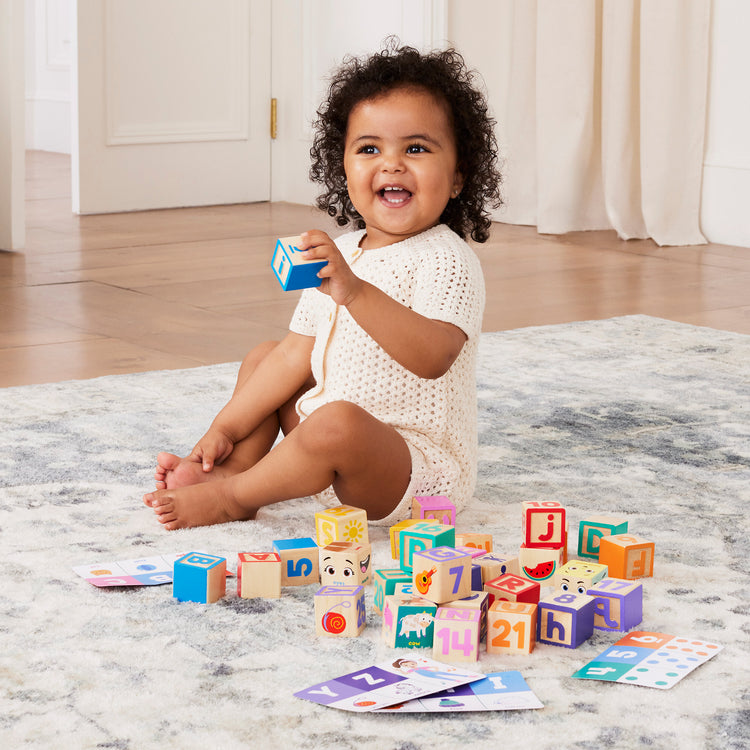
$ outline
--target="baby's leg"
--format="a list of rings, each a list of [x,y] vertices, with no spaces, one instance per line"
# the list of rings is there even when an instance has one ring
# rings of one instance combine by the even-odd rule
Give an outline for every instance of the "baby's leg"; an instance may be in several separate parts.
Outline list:
[[[253,518],[260,507],[280,501],[314,494],[333,484],[338,496],[343,502],[365,509],[371,519],[383,518],[394,509],[407,489],[411,473],[411,457],[406,443],[396,430],[378,420],[361,408],[348,402],[336,402],[320,408],[304,421],[263,458],[247,470],[215,482],[174,490],[158,491],[143,499],[156,513],[159,521],[168,529],[219,523]]]

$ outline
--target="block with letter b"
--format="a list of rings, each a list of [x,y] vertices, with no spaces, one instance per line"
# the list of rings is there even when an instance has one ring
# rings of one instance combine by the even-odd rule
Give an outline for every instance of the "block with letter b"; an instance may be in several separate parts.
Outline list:
[[[627,534],[603,536],[600,541],[599,562],[607,566],[610,577],[632,580],[640,578],[653,576],[654,553],[655,543]]]
[[[344,541],[360,543],[369,543],[369,539],[366,510],[347,505],[341,505],[316,512],[315,517],[317,542],[320,547],[324,547],[336,541]]]
[[[279,598],[281,594],[281,559],[278,553],[274,552],[252,553],[242,552],[238,554],[237,577],[237,593],[240,598]]]
[[[469,596],[471,592],[472,559],[471,555],[457,550],[451,547],[437,547],[415,552],[412,559],[413,567],[413,583],[418,594],[438,604]]]
[[[371,582],[371,544],[360,544],[352,542],[334,542],[320,549],[319,554],[320,580],[323,585],[346,584],[354,584],[365,585]]]
[[[570,648],[576,648],[593,635],[595,604],[594,598],[590,596],[571,593],[556,593],[541,600],[538,605],[537,642]]]
[[[557,501],[524,501],[522,505],[522,528],[524,536],[524,545],[529,548],[540,547],[561,547],[565,544],[567,523],[565,507]]]
[[[626,519],[601,516],[595,516],[582,520],[579,525],[578,546],[578,557],[598,560],[600,541],[603,536],[626,533],[628,529],[628,523]]]
[[[490,596],[490,607],[497,600],[514,601],[528,603],[538,603],[540,596],[540,585],[523,577],[508,573],[485,583],[484,589]]]
[[[364,590],[363,586],[335,585],[321,587],[314,597],[314,604],[316,627],[316,634],[323,636],[353,637],[358,635],[363,631],[366,624],[366,616]]]
[[[433,520],[439,523],[455,526],[456,510],[455,505],[445,496],[414,496],[412,503],[412,519],[420,519]]]
[[[198,552],[190,552],[175,561],[173,571],[173,597],[181,601],[187,601],[203,603],[214,603],[226,594],[226,558]]]
[[[412,560],[414,553],[441,546],[455,547],[455,527],[430,521],[422,520],[402,530],[399,535],[399,564],[404,571],[411,572],[413,567]]]
[[[537,605],[532,603],[515,602],[500,600],[496,600],[488,610],[487,619],[487,638],[486,647],[487,653],[493,654],[512,653],[532,653],[536,641],[537,619]]]
[[[479,648],[481,625],[481,612],[475,609],[457,609],[446,607],[439,607],[435,616],[433,642],[433,657],[440,661],[477,661],[479,656]]]
[[[586,593],[595,598],[594,623],[594,629],[614,631],[628,631],[640,624],[643,617],[643,593],[642,584],[637,581],[631,581],[607,577],[594,584]]]
[[[308,260],[302,257],[303,252],[300,248],[301,240],[299,236],[277,239],[271,263],[274,273],[283,289],[287,291],[320,286],[322,280],[317,275],[321,268],[328,264],[326,260]]]
[[[312,538],[306,537],[272,541],[272,550],[279,554],[281,562],[281,586],[294,586],[320,582],[318,555],[318,546]]]

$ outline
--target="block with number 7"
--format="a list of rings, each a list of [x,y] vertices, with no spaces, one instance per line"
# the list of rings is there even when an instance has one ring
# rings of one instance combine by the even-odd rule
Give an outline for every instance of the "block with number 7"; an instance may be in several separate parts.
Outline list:
[[[470,553],[443,546],[415,552],[412,557],[414,590],[419,595],[437,604],[441,604],[471,595],[471,577],[472,557]]]

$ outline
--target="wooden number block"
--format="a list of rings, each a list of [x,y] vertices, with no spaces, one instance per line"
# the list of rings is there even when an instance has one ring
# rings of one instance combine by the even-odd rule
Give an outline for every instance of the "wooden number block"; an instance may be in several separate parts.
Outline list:
[[[399,549],[400,554],[399,559],[400,566],[404,571],[412,572],[412,560],[414,553],[441,546],[455,547],[455,527],[423,520],[404,529],[400,532]]]
[[[439,607],[435,616],[433,646],[433,657],[440,661],[477,661],[479,656],[479,649],[481,622],[481,613],[474,609],[455,609],[447,607]]]
[[[320,582],[325,585],[342,584],[352,584],[365,585],[371,582],[371,544],[359,544],[351,542],[335,542],[319,550]]]
[[[610,577],[632,580],[640,578],[653,576],[654,552],[655,547],[654,543],[628,534],[618,534],[600,538],[599,563],[607,565]]]
[[[527,501],[522,503],[522,528],[524,536],[524,545],[529,548],[540,547],[562,547],[566,538],[566,509],[562,504],[556,501]]]
[[[317,542],[320,547],[324,547],[336,541],[347,541],[361,543],[369,543],[367,516],[365,510],[346,505],[341,505],[315,513]]]
[[[203,603],[214,603],[226,594],[226,558],[195,552],[191,552],[175,560],[173,572],[173,597],[181,601],[187,601]]]
[[[328,264],[326,260],[310,260],[304,259],[300,248],[301,240],[299,236],[283,238],[277,240],[271,262],[272,268],[282,288],[286,291],[320,286],[322,280],[317,275],[321,268]]]
[[[554,574],[563,563],[564,552],[562,548],[531,548],[521,545],[518,557],[519,561],[520,575],[544,585],[552,585],[554,581]]]
[[[281,594],[281,559],[278,553],[274,552],[266,553],[251,553],[243,552],[238,554],[237,577],[237,593],[240,598],[279,598]]]
[[[400,556],[400,532],[404,529],[408,527],[421,522],[421,519],[406,519],[390,527],[389,531],[392,559],[398,560]]]
[[[538,619],[537,642],[570,648],[576,648],[593,635],[595,604],[594,598],[590,596],[570,593],[558,593],[540,600],[538,607]]]
[[[484,590],[488,592],[490,599],[490,606],[497,600],[502,600],[529,603],[538,603],[540,596],[540,585],[523,577],[508,573],[485,583]]]
[[[577,553],[579,557],[598,560],[600,541],[601,537],[626,533],[628,529],[628,523],[626,519],[601,516],[594,516],[580,522],[579,528]]]
[[[446,496],[415,496],[412,502],[412,518],[432,520],[443,524],[455,526],[456,509],[454,504]]]
[[[607,577],[601,580],[587,590],[587,594],[595,598],[594,623],[594,628],[603,630],[627,632],[641,623],[643,616],[643,591],[642,584],[637,581],[631,581]]]
[[[375,592],[374,593],[374,608],[378,613],[382,613],[386,595],[392,595],[395,591],[395,587],[397,583],[413,585],[412,576],[400,569],[381,569],[375,570],[374,575]]]
[[[383,638],[387,645],[393,648],[422,648],[433,647],[433,621],[438,608],[436,604],[418,596],[398,595],[390,595],[385,598],[383,614]]]
[[[363,630],[366,624],[366,616],[364,590],[363,586],[336,585],[334,586],[322,586],[314,596],[314,604],[316,627],[316,634],[322,636],[330,636],[349,637],[358,636]]]
[[[473,591],[470,595],[461,599],[449,602],[442,606],[449,608],[458,609],[469,609],[478,610],[481,616],[480,625],[480,640],[485,637],[487,622],[487,614],[489,606],[489,594],[484,591]]]
[[[471,573],[472,559],[470,555],[459,551],[451,547],[436,547],[416,552],[413,556],[413,582],[418,594],[436,603],[440,604],[470,595],[471,591]]]
[[[485,583],[507,573],[511,573],[517,575],[521,574],[517,555],[516,557],[495,552],[491,552],[484,555],[475,562],[481,567],[483,582]]]
[[[608,571],[607,566],[599,563],[575,560],[568,562],[559,568],[555,574],[555,589],[564,593],[568,592],[582,594],[586,594],[588,589],[606,576]]]
[[[493,538],[491,534],[471,533],[457,533],[455,543],[456,547],[474,547],[488,553],[493,552]]]
[[[294,586],[320,582],[318,558],[318,546],[312,538],[306,537],[272,541],[272,550],[279,554],[281,561],[281,586]]]
[[[496,600],[489,609],[487,615],[487,636],[486,647],[487,653],[493,654],[512,653],[523,653],[527,654],[532,652],[536,641],[537,621],[537,604]]]

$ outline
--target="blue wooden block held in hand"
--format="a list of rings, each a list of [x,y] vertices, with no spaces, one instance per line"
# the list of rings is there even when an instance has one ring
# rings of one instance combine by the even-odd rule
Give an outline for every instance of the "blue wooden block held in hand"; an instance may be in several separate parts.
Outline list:
[[[281,238],[277,240],[271,264],[274,272],[282,288],[287,291],[321,286],[321,280],[317,275],[321,268],[328,264],[326,260],[310,260],[304,259],[300,248],[301,238],[297,236],[295,237]]]

